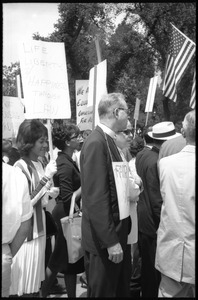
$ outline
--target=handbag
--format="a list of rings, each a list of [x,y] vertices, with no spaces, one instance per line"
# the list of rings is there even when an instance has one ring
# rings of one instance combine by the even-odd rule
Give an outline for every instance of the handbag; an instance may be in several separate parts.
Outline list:
[[[57,232],[57,225],[53,217],[49,211],[45,210],[46,222],[46,236],[49,237],[55,235]]]
[[[82,246],[81,241],[82,236],[81,231],[81,226],[82,214],[80,210],[78,212],[74,213],[74,209],[75,203],[76,193],[74,192],[71,199],[71,203],[70,207],[69,216],[65,217],[60,220],[61,222],[64,237],[65,237],[67,243],[68,255],[68,259],[69,263],[76,263],[84,255]]]

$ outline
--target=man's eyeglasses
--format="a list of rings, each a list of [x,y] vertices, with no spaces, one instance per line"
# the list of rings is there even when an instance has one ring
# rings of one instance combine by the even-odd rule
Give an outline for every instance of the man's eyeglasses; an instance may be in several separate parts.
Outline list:
[[[132,130],[128,129],[127,129],[123,131],[119,131],[125,134],[126,135],[132,135]]]
[[[124,110],[126,113],[127,115],[129,112],[129,110],[125,108],[118,107],[117,109],[122,110]]]

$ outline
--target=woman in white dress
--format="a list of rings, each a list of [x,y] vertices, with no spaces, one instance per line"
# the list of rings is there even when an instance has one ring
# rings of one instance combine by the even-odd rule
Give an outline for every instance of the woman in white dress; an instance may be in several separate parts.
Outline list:
[[[21,155],[21,159],[16,162],[14,166],[20,168],[26,176],[29,184],[29,190],[31,201],[33,208],[32,226],[28,236],[13,260],[11,274],[11,280],[10,295],[14,295],[23,296],[28,294],[30,296],[31,294],[38,293],[45,276],[45,257],[46,235],[45,213],[43,209],[47,204],[49,194],[53,194],[53,189],[51,186],[51,180],[57,169],[55,161],[50,161],[46,167],[45,172],[41,163],[38,159],[38,157],[43,155],[46,150],[48,137],[46,128],[39,120],[26,120],[20,125],[17,137],[17,145]]]

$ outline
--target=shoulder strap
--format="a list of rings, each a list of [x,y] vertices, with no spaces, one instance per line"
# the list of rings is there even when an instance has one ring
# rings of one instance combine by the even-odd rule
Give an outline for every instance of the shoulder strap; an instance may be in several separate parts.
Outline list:
[[[29,193],[31,196],[32,188],[31,190],[32,181],[31,177],[29,175],[22,164],[22,162],[18,161],[17,162],[16,166],[18,166],[22,171],[26,177],[28,181]],[[32,173],[30,172],[32,171],[28,169],[30,173],[31,175]]]

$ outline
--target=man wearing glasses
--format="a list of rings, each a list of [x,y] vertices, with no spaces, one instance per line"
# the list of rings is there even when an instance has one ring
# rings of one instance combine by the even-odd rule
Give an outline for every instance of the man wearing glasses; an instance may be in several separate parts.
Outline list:
[[[100,123],[95,129],[87,138],[82,147],[80,160],[81,172],[82,202],[82,241],[85,252],[85,267],[88,284],[87,297],[130,297],[131,258],[130,249],[127,245],[127,238],[131,228],[131,221],[129,217],[120,220],[119,215],[118,201],[115,183],[112,166],[112,161],[121,163],[122,159],[115,143],[116,133],[125,130],[127,126],[128,116],[128,108],[123,95],[119,93],[112,93],[102,97],[98,107]]]

